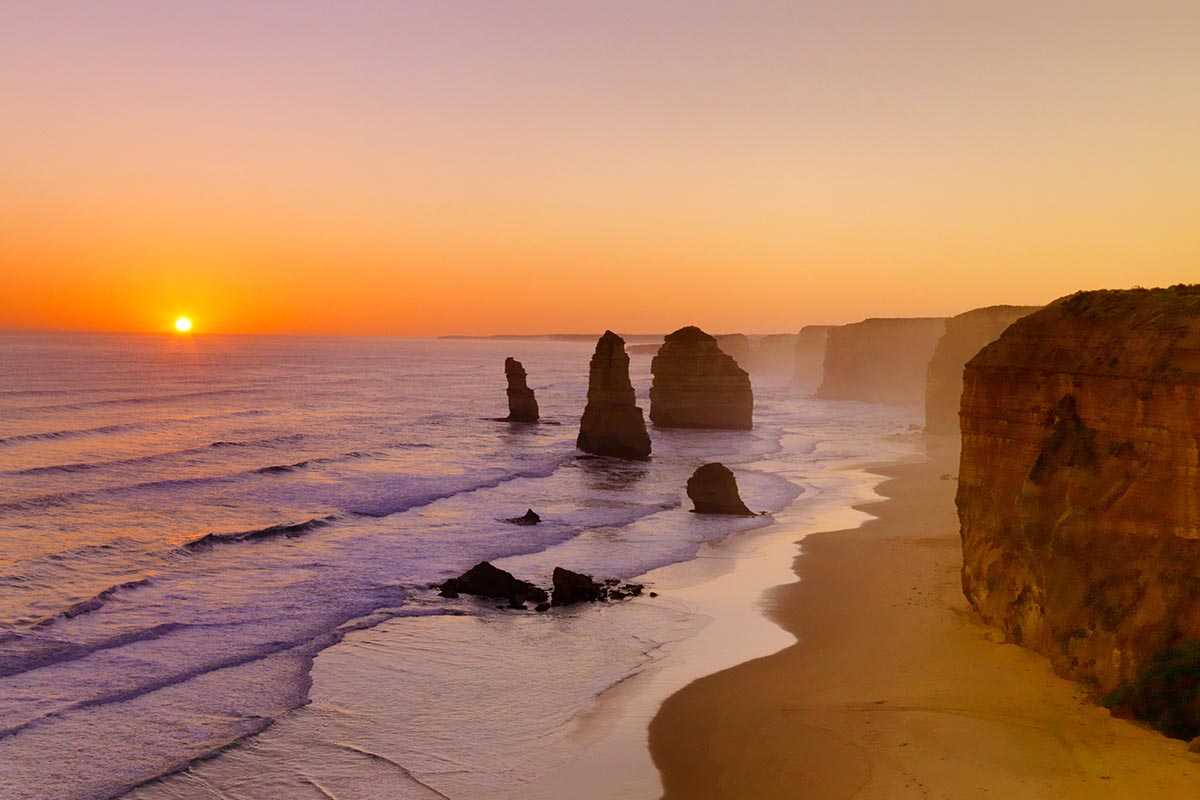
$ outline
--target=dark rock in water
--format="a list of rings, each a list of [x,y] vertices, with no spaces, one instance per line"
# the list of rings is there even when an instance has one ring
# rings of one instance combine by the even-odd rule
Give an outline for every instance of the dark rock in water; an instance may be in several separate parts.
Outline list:
[[[581,420],[577,446],[582,451],[596,455],[609,456],[631,460],[646,460],[650,457],[651,446],[642,411],[636,404],[635,394],[629,376],[629,358],[624,349],[624,340],[607,330],[599,340],[590,364],[589,383],[587,403]]]
[[[703,465],[697,469],[687,483],[687,493],[694,505],[694,510],[698,513],[755,516],[744,503],[740,497],[735,477],[731,471],[721,464],[716,462]]]
[[[656,427],[752,429],[753,395],[748,373],[738,365],[737,361],[720,347],[716,338],[693,326],[688,326],[668,335],[651,365],[654,378],[650,394],[651,402],[650,419]]]
[[[509,408],[509,415],[506,421],[534,423],[539,420],[539,410],[533,390],[529,388],[526,381],[527,373],[520,362],[508,356],[505,361],[505,373],[507,381],[507,393]]]
[[[601,599],[604,589],[602,585],[594,581],[591,576],[556,567],[553,573],[553,585],[552,606],[562,606],[587,601],[595,601]]]
[[[551,604],[548,602],[541,602],[535,606],[535,611],[540,613],[548,610],[551,608]]]
[[[644,589],[644,585],[640,584],[626,584],[623,589],[633,596],[640,596]]]
[[[528,509],[526,513],[520,517],[506,518],[507,522],[518,525],[536,525],[540,523],[541,519],[539,515],[531,509]]]
[[[453,588],[449,588],[443,585],[439,592],[440,596],[450,599],[456,599],[460,596],[459,592],[454,590]]]
[[[539,604],[549,601],[549,596],[545,589],[536,586],[531,590],[529,591],[525,597],[525,601]]]
[[[519,601],[540,596],[544,600],[545,591],[528,582],[517,579],[511,574],[485,561],[476,565],[459,577],[449,579],[442,584],[440,594],[446,597],[456,597],[459,593],[483,597],[502,598]]]

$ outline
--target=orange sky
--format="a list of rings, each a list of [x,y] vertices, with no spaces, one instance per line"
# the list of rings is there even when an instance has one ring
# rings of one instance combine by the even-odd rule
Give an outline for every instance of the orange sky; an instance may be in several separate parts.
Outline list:
[[[417,335],[619,330],[660,333],[692,322],[713,331],[769,332],[878,315],[942,315],[995,303],[1040,303],[1077,289],[1200,281],[1200,5],[1193,2],[608,2],[151,2],[8,3],[0,19],[0,328],[167,330],[177,315],[191,315],[198,331]]]

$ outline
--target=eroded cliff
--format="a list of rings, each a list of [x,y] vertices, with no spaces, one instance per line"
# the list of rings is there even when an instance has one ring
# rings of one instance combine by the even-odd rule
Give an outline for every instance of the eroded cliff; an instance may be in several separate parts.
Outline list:
[[[938,341],[927,367],[925,403],[926,432],[932,434],[959,434],[959,412],[965,364],[985,346],[995,340],[1015,321],[1037,310],[1035,306],[1010,306],[1001,305],[972,310],[946,320],[944,333]]]
[[[857,323],[829,328],[825,351],[822,382],[817,392],[817,397],[903,405],[921,404],[924,400],[926,369],[938,340],[944,332],[944,318],[874,318]]]
[[[1091,292],[1066,297],[1016,322],[966,364],[961,410],[963,440],[957,502],[961,525],[964,594],[986,622],[1001,628],[1010,640],[1046,654],[1060,673],[1089,683],[1119,712],[1142,717],[1174,736],[1187,737],[1200,733],[1200,446],[1200,286],[1167,289]]]

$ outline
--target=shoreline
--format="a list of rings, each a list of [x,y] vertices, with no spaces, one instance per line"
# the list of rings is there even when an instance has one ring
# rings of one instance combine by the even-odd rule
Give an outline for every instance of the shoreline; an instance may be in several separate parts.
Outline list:
[[[773,622],[796,637],[796,642],[778,652],[696,680],[665,701],[650,724],[650,750],[662,776],[665,800],[716,798],[817,798],[972,797],[1071,798],[1128,797],[1192,798],[1200,794],[1200,758],[1187,752],[1187,744],[1116,718],[1086,698],[1085,689],[1054,675],[1045,658],[1008,643],[973,618],[959,585],[960,547],[953,499],[957,481],[939,479],[958,472],[954,453],[931,442],[932,455],[920,462],[871,469],[886,479],[875,489],[884,499],[855,506],[874,517],[858,527],[809,534],[792,561],[793,581],[770,590],[764,599]]]
[[[870,518],[858,508],[876,495],[879,481],[867,464],[879,463],[879,452],[873,459],[848,458],[819,477],[830,497],[800,495],[777,514],[769,527],[746,531],[708,545],[693,559],[659,568],[637,578],[663,593],[655,602],[667,604],[692,617],[708,619],[700,630],[663,645],[661,655],[643,669],[605,690],[576,722],[571,736],[582,743],[573,759],[507,796],[524,800],[552,800],[586,785],[589,797],[598,800],[658,797],[664,787],[647,740],[649,725],[668,698],[697,679],[795,645],[795,635],[779,626],[768,614],[769,590],[795,578],[790,567],[799,540],[813,532],[860,524]],[[902,463],[914,457],[911,442],[902,437],[873,440],[877,446],[896,447],[884,463]]]

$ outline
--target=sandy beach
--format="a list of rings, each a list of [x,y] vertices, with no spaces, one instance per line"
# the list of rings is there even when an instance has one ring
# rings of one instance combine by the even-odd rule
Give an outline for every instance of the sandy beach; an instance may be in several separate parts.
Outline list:
[[[954,499],[957,466],[956,453],[944,447],[924,462],[876,469],[887,480],[875,490],[886,499],[859,507],[877,518],[860,527],[806,536],[793,566],[800,580],[771,590],[767,598],[770,617],[797,638],[797,643],[779,652],[697,680],[668,699],[650,725],[650,746],[665,787],[664,798],[961,798],[987,796],[1007,798],[1192,798],[1200,796],[1200,757],[1187,752],[1186,744],[1111,716],[1078,686],[1055,676],[1044,658],[1008,643],[974,620],[959,587],[960,550]]]

